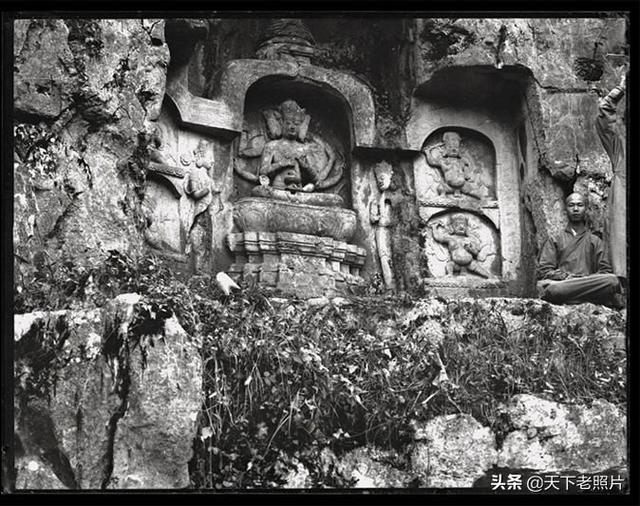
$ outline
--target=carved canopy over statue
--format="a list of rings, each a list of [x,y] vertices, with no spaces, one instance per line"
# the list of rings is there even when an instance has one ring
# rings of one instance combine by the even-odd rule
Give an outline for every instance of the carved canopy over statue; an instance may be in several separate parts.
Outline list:
[[[262,133],[249,138],[245,131],[240,140],[235,166],[236,174],[249,181],[260,183],[260,187],[254,188],[252,195],[286,198],[282,192],[293,192],[318,193],[327,191],[334,187],[341,181],[344,171],[344,160],[327,141],[318,135],[314,135],[309,132],[310,116],[295,100],[286,100],[276,107],[264,110],[263,115],[268,139],[266,143]],[[313,203],[318,204],[325,200],[337,205],[336,195],[318,196]],[[249,167],[247,159],[260,157],[257,173]]]

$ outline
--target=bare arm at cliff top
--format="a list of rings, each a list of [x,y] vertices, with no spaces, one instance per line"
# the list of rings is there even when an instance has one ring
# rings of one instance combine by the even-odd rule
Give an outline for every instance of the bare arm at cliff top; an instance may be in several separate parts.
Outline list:
[[[616,132],[614,128],[617,118],[617,105],[624,95],[626,88],[626,80],[623,76],[619,85],[613,88],[606,96],[599,100],[599,113],[596,119],[596,130],[606,152],[611,161],[614,172],[620,163],[624,164],[624,147],[622,138]]]

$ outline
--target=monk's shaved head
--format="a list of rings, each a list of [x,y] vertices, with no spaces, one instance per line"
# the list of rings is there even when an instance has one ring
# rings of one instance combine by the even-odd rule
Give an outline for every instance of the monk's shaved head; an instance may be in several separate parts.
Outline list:
[[[576,201],[576,199],[580,200],[582,202],[586,205],[587,204],[587,200],[586,196],[580,193],[574,192],[567,196],[565,200],[565,204],[569,203],[570,199],[572,201]]]

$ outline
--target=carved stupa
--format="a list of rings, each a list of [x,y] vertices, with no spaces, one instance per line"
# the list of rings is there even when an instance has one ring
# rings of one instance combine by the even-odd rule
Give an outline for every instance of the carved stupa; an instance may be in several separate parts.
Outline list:
[[[308,65],[315,52],[315,41],[313,36],[304,23],[298,19],[273,19],[266,27],[259,38],[257,47],[256,54],[259,59],[271,59],[295,62],[301,65]]]

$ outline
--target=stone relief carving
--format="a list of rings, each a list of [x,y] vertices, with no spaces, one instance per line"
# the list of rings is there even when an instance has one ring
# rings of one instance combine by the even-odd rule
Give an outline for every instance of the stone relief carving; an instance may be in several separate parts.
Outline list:
[[[194,259],[196,267],[202,263],[202,258],[208,247],[207,241],[209,225],[205,215],[214,200],[214,196],[218,198],[218,209],[221,210],[220,190],[214,182],[211,176],[214,164],[212,144],[204,139],[199,139],[194,149],[180,151],[176,142],[163,125],[158,125],[152,133],[148,149],[149,153],[148,172],[150,176],[145,195],[144,206],[146,210],[147,227],[145,237],[148,243],[156,250],[175,259],[184,261],[191,255]]]
[[[477,275],[483,278],[492,279],[496,277],[492,270],[496,270],[490,257],[495,257],[497,253],[497,247],[495,239],[490,232],[477,224],[472,227],[469,217],[461,212],[437,218],[427,224],[427,236],[427,256],[444,264],[444,271],[435,277],[467,275],[468,274]],[[432,268],[435,262],[430,262]]]
[[[298,19],[274,19],[268,25],[261,35],[256,54],[259,59],[264,59],[279,60],[301,64],[299,65],[310,64],[311,58],[315,52],[315,41],[311,33],[302,21]]]
[[[481,176],[476,167],[473,159],[462,146],[462,140],[460,134],[454,131],[444,131],[441,142],[432,147],[423,149],[429,166],[440,168],[442,178],[437,187],[437,195],[451,195],[455,197],[467,196],[477,199],[483,199],[487,197],[488,193],[487,185],[482,181]]]
[[[319,136],[309,133],[310,115],[293,100],[286,100],[276,107],[264,110],[263,115],[268,141],[261,132],[250,136],[245,130],[241,136],[234,164],[236,173],[245,180],[259,183],[260,187],[254,188],[253,194],[259,196],[270,196],[274,198],[286,198],[281,190],[292,192],[319,193],[333,188],[342,180],[344,171],[344,160],[331,145]],[[260,157],[257,172],[250,166],[250,159]]]
[[[393,223],[392,203],[390,197],[390,190],[393,168],[386,162],[380,162],[374,166],[376,182],[380,193],[376,201],[372,202],[370,208],[370,217],[371,221],[375,226],[375,235],[378,254],[384,282],[387,289],[394,290],[396,286],[394,275],[392,255],[391,234],[390,228]]]

